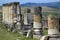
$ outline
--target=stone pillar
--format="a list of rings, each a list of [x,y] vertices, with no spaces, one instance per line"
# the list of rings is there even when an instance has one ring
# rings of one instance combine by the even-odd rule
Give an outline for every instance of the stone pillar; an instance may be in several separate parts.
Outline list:
[[[49,15],[48,18],[48,35],[43,36],[41,39],[42,40],[60,40],[60,36],[57,34],[59,33],[58,29],[59,23],[58,22],[58,18],[54,15]]]
[[[17,5],[17,31],[19,32],[21,29],[21,16],[20,13],[21,15],[20,5]]]
[[[25,10],[24,19],[24,24],[27,25],[28,25],[28,13],[30,13],[30,9],[26,8]]]
[[[34,12],[33,19],[33,38],[35,38],[40,39],[43,33],[42,32],[42,16],[41,11],[41,7],[35,7],[34,10],[35,14]]]
[[[21,13],[20,7],[21,6],[17,5],[17,21],[20,21],[20,13],[21,15],[20,11]]]
[[[49,15],[48,18],[48,35],[57,35],[59,31],[58,30],[59,23],[58,22],[58,18],[54,15]]]
[[[6,28],[8,28],[9,31],[10,25],[12,23],[10,19],[11,19],[10,7],[10,4],[8,3],[4,4],[3,5],[3,22],[6,26]]]

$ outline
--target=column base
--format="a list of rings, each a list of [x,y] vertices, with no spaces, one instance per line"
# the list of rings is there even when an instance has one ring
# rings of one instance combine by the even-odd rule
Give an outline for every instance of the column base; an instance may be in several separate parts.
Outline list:
[[[39,40],[60,40],[60,36],[58,35],[45,35],[47,36],[41,36],[43,37]]]
[[[48,29],[48,34],[50,35],[52,35],[55,34],[53,35],[58,34],[59,31],[56,29]]]
[[[35,38],[39,40],[41,40],[39,39],[43,36],[39,35],[33,35],[33,38]]]

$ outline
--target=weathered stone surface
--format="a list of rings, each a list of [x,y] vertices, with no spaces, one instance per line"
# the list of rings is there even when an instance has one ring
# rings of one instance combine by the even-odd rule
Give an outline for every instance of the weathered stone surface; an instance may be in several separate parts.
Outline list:
[[[60,40],[60,36],[58,35],[47,35],[43,36],[40,40]]]
[[[57,17],[54,15],[49,15],[48,18],[48,35],[42,37],[41,40],[60,40],[60,36],[58,35],[59,31],[58,30],[58,26],[59,26]]]
[[[43,35],[42,30],[42,18],[41,11],[41,7],[36,7],[35,9],[34,7],[35,14],[34,12],[33,19],[33,38],[35,38],[40,39],[42,36]]]
[[[48,18],[48,29],[58,29],[58,24],[59,26],[58,22],[58,19],[53,15],[49,15]]]
[[[32,21],[40,23],[41,19],[40,15],[39,14],[35,14],[33,18],[34,20]]]
[[[58,25],[59,27],[58,18],[56,16],[51,14],[51,15],[48,16],[48,34],[58,34]]]
[[[29,29],[26,37],[33,38],[33,29],[30,29],[30,31]]]
[[[22,21],[20,19],[20,15],[21,17],[20,12],[21,12],[19,2],[11,2],[13,3],[9,3],[3,4],[3,23],[7,22],[5,23],[7,24],[12,24],[12,29],[10,25],[9,25],[9,29],[11,29],[15,30],[21,27],[20,25],[16,28],[17,21],[18,22]]]
[[[24,24],[26,25],[31,24],[32,20],[32,15],[31,17],[30,9],[26,8],[25,9],[24,20]]]

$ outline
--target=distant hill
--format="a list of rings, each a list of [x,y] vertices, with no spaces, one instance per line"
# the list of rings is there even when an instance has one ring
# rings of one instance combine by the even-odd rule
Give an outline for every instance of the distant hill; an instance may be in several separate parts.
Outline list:
[[[2,6],[0,6],[0,14],[2,11]]]
[[[56,2],[46,3],[33,3],[27,2],[29,3],[21,4],[21,6],[26,6],[30,7],[35,6],[44,6],[55,7],[59,7],[60,9],[60,2]]]
[[[2,6],[0,6],[0,9],[2,9]]]

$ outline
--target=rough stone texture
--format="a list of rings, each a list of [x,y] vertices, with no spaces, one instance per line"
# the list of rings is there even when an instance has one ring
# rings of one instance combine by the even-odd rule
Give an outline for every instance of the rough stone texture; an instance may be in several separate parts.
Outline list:
[[[33,21],[33,38],[37,38],[39,40],[42,36],[43,32],[42,34],[42,21],[41,23],[42,19],[41,11],[41,7],[36,7],[35,9],[34,7],[34,12],[33,19],[34,23]]]
[[[40,23],[41,19],[40,15],[39,14],[35,14],[33,18],[34,20],[32,21]]]
[[[21,21],[20,18],[21,15],[20,15],[21,10],[20,10],[19,2],[12,2],[12,3],[3,4],[3,22],[7,24],[12,24],[12,28],[11,29],[15,30],[21,27],[19,24],[18,27],[16,26],[17,22],[19,22]],[[10,25],[8,26],[11,27]],[[15,25],[14,25],[15,24]],[[16,27],[15,26],[16,26]]]
[[[27,13],[25,13],[24,16],[24,24],[27,25],[28,25],[28,20]]]
[[[58,18],[57,20],[56,16],[52,15],[49,15],[48,18],[48,29],[58,29],[58,24],[59,26],[58,22]]]
[[[60,40],[60,36],[58,35],[47,35],[43,36],[40,40]]]
[[[56,16],[51,14],[51,15],[48,16],[48,35],[42,37],[41,40],[60,40],[60,36],[58,34],[59,30],[58,32],[58,26],[59,26],[57,17]]]
[[[20,5],[18,4],[16,5],[14,2],[12,4],[11,3],[3,4],[3,22],[7,22],[7,23],[13,23],[13,18],[16,17],[17,15],[16,15],[17,13],[16,13],[16,10],[17,10],[17,5]],[[13,6],[12,4],[14,4]],[[11,4],[11,5],[10,5]]]
[[[24,24],[27,25],[29,24],[29,19],[30,17],[29,13],[30,15],[30,9],[26,8],[25,8],[24,12],[25,10],[24,19]]]
[[[26,37],[33,38],[33,29],[30,29],[30,31],[29,29]]]
[[[46,40],[50,39],[48,40],[60,40],[60,36],[58,35],[48,35],[48,39]]]

